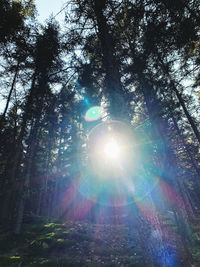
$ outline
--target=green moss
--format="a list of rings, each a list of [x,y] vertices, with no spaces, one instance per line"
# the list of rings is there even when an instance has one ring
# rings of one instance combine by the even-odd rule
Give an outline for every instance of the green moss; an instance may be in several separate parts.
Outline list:
[[[49,232],[51,233],[47,233],[46,236],[52,238],[56,236],[56,233],[54,232]]]
[[[44,226],[49,232],[49,230],[54,231],[59,231],[63,230],[64,224],[60,224],[51,222],[52,223],[45,224]]]
[[[0,266],[3,267],[18,267],[20,262],[22,261],[21,257],[17,256],[9,256],[11,257],[2,256],[4,257],[0,257]]]
[[[53,267],[57,266],[68,267],[82,267],[87,266],[83,260],[81,259],[61,259],[57,260],[53,259],[37,259],[39,260],[34,260],[25,266],[28,267]]]
[[[128,267],[135,266],[139,267],[143,266],[142,256],[143,254],[138,244],[138,235],[131,230],[122,226],[118,227],[110,225],[94,225],[87,223],[66,222],[66,224],[58,223],[57,221],[49,223],[41,219],[41,223],[33,224],[25,224],[22,232],[20,236],[16,236],[11,233],[1,233],[0,240],[0,250],[4,257],[0,257],[0,267],[18,267],[19,265],[22,267],[50,267],[57,266],[68,267],[79,266],[83,267],[120,266]],[[194,242],[191,249],[195,262],[196,266],[200,266],[200,252],[199,248],[200,240],[198,232],[194,230],[193,235]]]
[[[55,260],[41,259],[43,260],[39,259],[38,260],[34,260],[27,265],[27,267],[40,267],[38,266],[47,267],[52,267],[57,266],[58,262]]]

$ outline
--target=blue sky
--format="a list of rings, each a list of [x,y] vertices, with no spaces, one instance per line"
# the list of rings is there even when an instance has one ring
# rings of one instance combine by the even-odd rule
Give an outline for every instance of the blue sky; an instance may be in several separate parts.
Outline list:
[[[66,2],[65,0],[35,0],[36,7],[38,12],[38,19],[42,24],[53,12],[53,15],[55,15],[59,12]],[[64,17],[64,11],[55,18],[58,20],[62,20]]]

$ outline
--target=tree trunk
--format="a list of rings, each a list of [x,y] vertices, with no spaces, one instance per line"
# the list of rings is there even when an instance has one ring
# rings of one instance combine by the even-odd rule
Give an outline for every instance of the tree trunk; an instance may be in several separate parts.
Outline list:
[[[103,13],[104,7],[106,1],[94,0],[94,11],[96,16],[99,34],[99,40],[100,40],[103,57],[103,65],[106,71],[105,84],[108,97],[110,101],[111,110],[110,114],[116,119],[121,118],[127,118],[127,110],[125,106],[125,102],[123,94],[124,93],[120,79],[121,76],[118,68],[118,64],[115,58],[115,51],[113,42],[106,19]]]
[[[182,145],[185,150],[187,155],[190,160],[190,161],[198,176],[199,176],[200,172],[198,167],[191,154],[191,153],[188,148],[183,136],[182,135],[178,125],[172,113],[170,111],[170,115],[173,121],[174,126],[181,141]]]
[[[5,108],[3,114],[1,115],[0,126],[0,130],[1,128],[3,123],[8,109],[11,98],[16,82],[19,70],[20,62],[18,62],[18,64],[16,66],[15,72],[12,83],[9,94],[7,100]]]
[[[33,157],[34,157],[36,145],[37,136],[39,131],[40,114],[39,112],[35,122],[32,126],[32,129],[29,138],[29,142],[30,144],[27,153],[25,163],[25,170],[23,175],[22,173],[22,178],[20,182],[21,183],[21,187],[18,193],[19,202],[19,206],[17,208],[16,220],[16,224],[14,224],[14,233],[18,234],[20,233],[23,220],[24,210],[24,206],[25,206],[28,195],[28,191],[30,187],[30,186],[31,166]]]
[[[16,234],[20,234],[22,224],[24,211],[24,204],[25,206],[24,196],[20,196],[20,198],[18,210],[17,214],[16,223],[14,225],[14,233]]]
[[[32,102],[33,92],[35,84],[35,79],[36,77],[34,73],[29,95],[26,104],[24,112],[22,124],[20,134],[18,140],[17,139],[16,150],[14,154],[12,170],[10,172],[10,177],[9,182],[7,186],[7,192],[5,195],[4,200],[2,206],[1,216],[2,220],[6,223],[6,221],[9,216],[10,211],[12,194],[16,191],[15,189],[16,185],[15,184],[16,173],[22,158],[22,141],[25,133],[28,117],[28,110],[30,107]]]
[[[200,145],[200,134],[198,129],[192,117],[189,113],[186,106],[184,101],[181,95],[178,91],[173,82],[171,81],[172,88],[176,94],[177,97],[181,106],[182,107],[185,114],[188,120],[199,143]]]
[[[40,188],[39,195],[37,202],[37,204],[36,215],[39,216],[41,211],[41,207],[42,197],[42,188]]]
[[[176,87],[174,81],[171,76],[169,72],[164,64],[161,59],[159,55],[158,57],[160,66],[164,73],[168,78],[170,80],[170,84],[171,88],[175,93],[183,110],[186,117],[189,122],[194,133],[200,145],[200,133],[194,121],[194,120],[187,109],[186,105],[185,104],[184,100]]]

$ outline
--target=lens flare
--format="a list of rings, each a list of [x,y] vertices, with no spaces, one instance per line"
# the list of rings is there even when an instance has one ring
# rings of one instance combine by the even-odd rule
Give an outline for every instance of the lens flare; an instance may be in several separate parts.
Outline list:
[[[112,139],[108,141],[108,144],[107,142],[104,148],[104,152],[107,158],[112,159],[117,159],[119,157],[120,151],[120,147],[116,141],[116,140],[112,138]]]
[[[124,122],[114,120],[108,121],[108,120],[97,125],[89,132],[86,148],[87,157],[84,163],[84,167],[80,181],[80,185],[79,190],[81,194],[88,199],[94,200],[99,204],[109,206],[123,206],[135,202],[142,202],[144,198],[152,192],[158,182],[153,172],[155,171],[149,163],[149,153],[143,145],[142,138],[134,131],[132,127]],[[88,117],[95,115],[95,106],[88,111]],[[116,205],[115,199],[124,199],[124,201],[118,201]]]
[[[101,118],[104,112],[104,109],[103,108],[98,106],[95,106],[91,108],[86,112],[85,119],[85,120],[89,122],[89,121],[93,121],[97,120]]]

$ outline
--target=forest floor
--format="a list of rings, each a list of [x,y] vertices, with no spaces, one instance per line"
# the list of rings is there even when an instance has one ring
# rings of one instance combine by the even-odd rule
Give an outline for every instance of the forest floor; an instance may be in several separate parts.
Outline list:
[[[55,222],[46,222],[43,218],[39,218],[34,222],[25,223],[23,229],[22,234],[16,236],[10,233],[1,233],[0,238],[0,267],[57,267],[76,266],[78,267],[119,266],[145,267],[142,258],[143,252],[139,245],[138,233],[126,225],[108,224],[97,224],[85,222],[76,222],[68,221],[64,223]],[[196,239],[195,246],[191,248],[195,262],[190,266],[200,267],[200,239],[198,233],[194,233]],[[176,264],[174,261],[165,266],[181,267],[186,265]],[[164,266],[160,262],[154,266]]]

